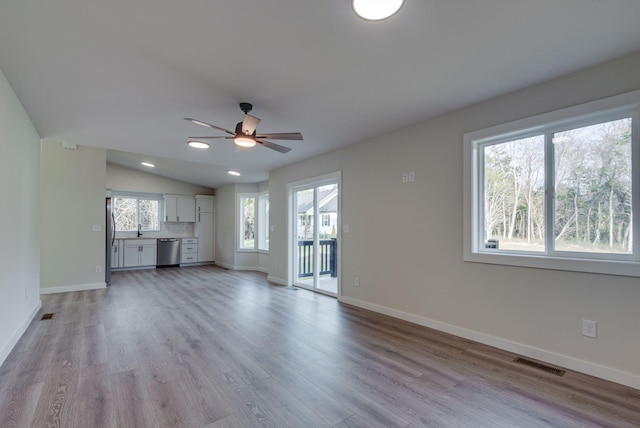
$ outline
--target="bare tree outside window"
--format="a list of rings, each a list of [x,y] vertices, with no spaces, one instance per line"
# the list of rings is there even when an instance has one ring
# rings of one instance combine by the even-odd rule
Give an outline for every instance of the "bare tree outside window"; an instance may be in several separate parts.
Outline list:
[[[160,209],[160,200],[156,199],[146,199],[134,197],[128,197],[114,196],[114,212],[116,231],[137,231],[140,223],[142,231],[160,231],[159,217]]]
[[[483,149],[483,173],[484,237],[490,248],[534,252],[546,251],[546,227],[553,227],[553,251],[632,254],[632,164],[631,149],[632,119],[625,118],[553,133],[548,148],[552,153],[554,164],[553,175],[547,178],[553,181],[553,219],[545,219],[545,177],[545,135],[541,135],[487,145]]]

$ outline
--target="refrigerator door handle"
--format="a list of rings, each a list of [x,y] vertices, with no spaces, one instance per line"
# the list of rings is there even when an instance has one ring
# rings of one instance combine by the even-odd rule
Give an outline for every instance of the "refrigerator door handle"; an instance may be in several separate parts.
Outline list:
[[[115,232],[116,226],[115,219],[115,215],[113,211],[113,209],[111,213],[112,221],[111,229],[112,237],[112,243],[111,245],[113,246],[115,242]]]

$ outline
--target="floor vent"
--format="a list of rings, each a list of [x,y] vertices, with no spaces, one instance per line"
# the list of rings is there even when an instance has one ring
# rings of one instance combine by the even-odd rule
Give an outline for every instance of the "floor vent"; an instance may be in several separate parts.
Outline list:
[[[54,313],[47,313],[42,315],[41,320],[48,320],[53,319],[54,315]]]
[[[518,363],[526,365],[558,376],[562,376],[565,374],[565,370],[560,369],[556,368],[540,363],[530,360],[524,358],[518,357],[514,361]]]

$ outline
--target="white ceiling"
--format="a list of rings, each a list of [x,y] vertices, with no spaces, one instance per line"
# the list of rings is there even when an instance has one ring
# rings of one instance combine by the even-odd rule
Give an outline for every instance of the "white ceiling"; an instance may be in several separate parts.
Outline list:
[[[407,0],[398,14],[383,22],[367,22],[354,17],[349,0],[253,0],[88,0],[1,0],[0,5],[0,67],[43,138],[109,149],[109,161],[139,169],[140,160],[152,160],[159,166],[152,172],[215,188],[226,183],[266,181],[270,170],[551,78],[640,50],[640,0]],[[213,135],[217,132],[183,121],[191,116],[231,130],[243,116],[237,103],[244,101],[254,103],[252,114],[262,119],[257,132],[302,132],[305,141],[273,141],[292,148],[286,155],[260,147],[239,150],[228,140],[215,140],[207,152],[187,148],[187,135]],[[225,174],[230,167],[245,174],[238,179]]]

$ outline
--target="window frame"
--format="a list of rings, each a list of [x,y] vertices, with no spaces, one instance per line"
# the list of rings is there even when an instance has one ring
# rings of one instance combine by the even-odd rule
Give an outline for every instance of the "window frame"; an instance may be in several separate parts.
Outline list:
[[[143,200],[158,201],[158,210],[157,214],[158,222],[158,229],[141,229],[141,231],[148,232],[161,232],[162,214],[164,195],[153,193],[130,192],[122,191],[111,191],[111,196],[113,203],[113,209],[115,215],[116,199],[120,198],[125,199],[136,199],[136,224],[141,224],[140,219],[140,201]],[[115,232],[125,233],[130,232],[137,232],[137,228],[130,230],[121,230],[117,229],[118,224],[116,221],[115,228]]]
[[[484,183],[482,150],[488,146],[537,135],[544,135],[545,190],[553,184],[555,162],[553,156],[551,136],[555,133],[625,117],[632,117],[632,195],[632,222],[638,226],[640,218],[640,90],[600,100],[464,134],[464,194],[463,205],[464,261],[572,271],[635,276],[640,276],[640,226],[633,227],[633,248],[631,254],[619,254],[558,251],[546,245],[554,236],[553,217],[553,192],[545,191],[545,252],[534,252],[485,249],[481,235],[484,231],[484,212],[481,198],[484,194]]]
[[[257,194],[256,203],[256,237],[256,249],[262,253],[269,253],[269,237],[270,233],[269,216],[270,207],[269,198],[269,191],[264,191]],[[264,203],[265,199],[267,203]]]
[[[257,249],[257,229],[256,231],[257,223],[257,197],[256,193],[251,192],[249,193],[237,193],[237,202],[238,212],[236,216],[237,226],[237,252],[255,252]],[[250,199],[254,199],[254,211],[253,215],[254,221],[254,236],[253,241],[254,245],[251,247],[245,247],[244,244],[245,225],[244,204],[245,199]]]

